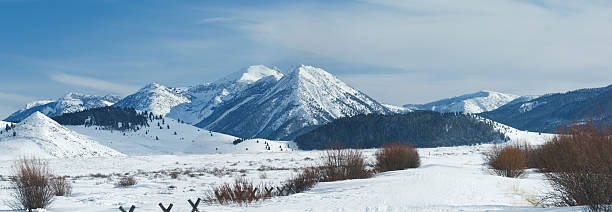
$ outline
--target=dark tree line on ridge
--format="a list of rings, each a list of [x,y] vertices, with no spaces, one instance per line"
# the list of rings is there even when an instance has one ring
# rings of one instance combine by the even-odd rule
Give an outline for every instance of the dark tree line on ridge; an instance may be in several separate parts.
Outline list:
[[[320,126],[309,132],[299,136],[294,140],[300,148],[305,150],[330,148],[334,145],[353,148],[377,148],[389,143],[410,143],[417,147],[435,147],[446,146],[469,145],[499,141],[504,141],[508,139],[504,134],[494,129],[492,121],[485,121],[473,115],[458,113],[441,113],[429,111],[418,111],[406,114],[383,115],[377,114],[359,115],[337,119],[325,125]]]
[[[137,130],[144,126],[149,126],[148,122],[154,119],[161,119],[161,116],[156,116],[146,111],[142,112],[138,112],[132,108],[123,108],[108,106],[106,107],[94,108],[72,113],[67,113],[51,118],[62,125],[83,125],[88,127],[93,126],[97,126],[103,129],[122,130]]]

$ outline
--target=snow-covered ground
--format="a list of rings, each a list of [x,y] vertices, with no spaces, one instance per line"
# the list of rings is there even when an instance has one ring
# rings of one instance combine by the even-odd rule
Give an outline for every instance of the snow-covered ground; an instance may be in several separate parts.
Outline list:
[[[149,123],[151,127],[144,127],[137,131],[122,131],[97,130],[96,127],[72,126],[66,126],[71,130],[87,136],[95,140],[104,145],[128,155],[147,155],[190,154],[231,153],[290,151],[293,149],[297,149],[293,142],[283,141],[274,141],[263,139],[252,139],[246,140],[236,145],[232,143],[237,137],[201,129],[185,123],[180,123],[176,120],[167,117],[163,120],[155,120]],[[266,145],[270,147],[268,151]]]
[[[484,211],[491,210],[514,211],[573,211],[577,208],[542,208],[532,205],[550,188],[541,174],[531,171],[524,177],[517,179],[501,177],[490,174],[483,164],[482,152],[489,149],[491,145],[419,149],[422,161],[421,168],[377,174],[371,179],[351,180],[318,184],[311,191],[284,197],[277,197],[247,206],[200,205],[200,211]],[[277,184],[296,173],[298,169],[317,163],[322,152],[318,151],[286,151],[282,152],[218,154],[200,155],[165,155],[72,159],[50,159],[50,166],[59,175],[67,175],[73,183],[73,194],[68,197],[58,197],[48,211],[116,211],[120,205],[126,206],[137,205],[136,211],[160,211],[157,204],[161,202],[167,205],[174,202],[174,212],[191,211],[187,199],[196,199],[203,196],[212,186],[231,181],[237,176],[243,176],[254,181]],[[119,188],[114,185],[122,175],[134,175],[139,182],[135,187]],[[8,183],[5,176],[0,182],[0,210],[9,209],[3,204],[8,198]],[[0,161],[0,175],[8,176],[12,161]],[[374,150],[363,150],[370,161],[374,160],[373,156]],[[171,179],[170,172],[181,172],[177,179]],[[111,176],[92,176],[98,173]]]

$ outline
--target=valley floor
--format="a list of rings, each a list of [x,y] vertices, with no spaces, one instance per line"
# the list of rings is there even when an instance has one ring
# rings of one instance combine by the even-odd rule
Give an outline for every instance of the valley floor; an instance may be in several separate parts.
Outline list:
[[[482,152],[489,149],[489,144],[469,147],[454,147],[419,149],[422,160],[422,167],[415,169],[382,173],[369,179],[353,180],[325,183],[320,183],[313,189],[304,193],[283,197],[277,197],[247,206],[200,205],[200,211],[490,211],[578,211],[580,208],[542,208],[533,205],[550,189],[541,174],[530,171],[525,177],[517,179],[506,178],[493,175],[483,166]],[[111,158],[69,159],[50,159],[50,166],[57,175],[69,175],[74,187],[72,196],[66,197],[58,197],[48,210],[54,212],[77,211],[89,211],[96,212],[117,211],[120,205],[127,207],[137,205],[135,212],[160,211],[157,203],[174,204],[173,212],[192,211],[186,200],[201,197],[214,185],[232,181],[234,177],[242,175],[257,182],[277,184],[294,174],[299,169],[317,163],[322,152],[318,151],[286,151],[271,153],[183,155],[134,156]],[[0,211],[9,209],[4,203],[9,197],[7,176],[10,172],[13,161],[0,161],[0,196]],[[119,188],[114,185],[121,175],[135,175],[139,184],[128,188]],[[364,150],[364,154],[373,161],[374,150]],[[181,172],[175,180],[171,176],[171,172]]]

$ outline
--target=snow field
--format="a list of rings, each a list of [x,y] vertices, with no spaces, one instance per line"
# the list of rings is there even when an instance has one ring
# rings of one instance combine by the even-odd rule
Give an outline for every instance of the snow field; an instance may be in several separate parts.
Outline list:
[[[524,177],[518,179],[506,178],[490,174],[483,164],[482,153],[489,149],[491,145],[419,149],[423,165],[419,168],[376,174],[373,178],[322,183],[317,184],[312,190],[303,193],[282,197],[276,197],[247,206],[200,205],[200,210],[205,211],[487,211],[491,210],[514,211],[573,211],[577,208],[541,208],[531,205],[550,188],[541,174],[531,171]],[[295,174],[299,169],[316,164],[320,158],[322,151],[294,151],[292,152],[219,154],[203,155],[168,155],[134,156],[109,158],[63,159],[53,159],[49,161],[52,168],[58,175],[69,175],[74,187],[72,196],[58,198],[48,211],[80,211],[83,207],[93,212],[111,211],[116,210],[120,205],[129,206],[133,204],[139,208],[135,211],[159,211],[157,203],[174,203],[175,207],[172,211],[191,211],[187,199],[194,200],[202,196],[214,186],[227,182],[232,182],[235,177],[242,176],[257,183],[278,184]],[[118,188],[113,184],[125,173],[131,176],[135,176],[139,183],[135,187]],[[5,177],[0,183],[0,210],[8,209],[1,203],[8,198],[7,182]],[[0,161],[0,175],[7,176],[11,161]],[[374,149],[363,150],[369,161],[374,162]],[[182,173],[175,179],[171,178],[170,173],[175,171]],[[90,175],[98,173],[111,176],[96,177]]]

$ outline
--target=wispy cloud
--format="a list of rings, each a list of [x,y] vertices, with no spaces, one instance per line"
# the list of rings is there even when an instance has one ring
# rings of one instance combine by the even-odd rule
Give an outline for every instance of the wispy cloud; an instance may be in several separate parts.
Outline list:
[[[4,102],[26,102],[31,101],[35,98],[28,96],[11,93],[8,93],[0,91],[0,100],[2,100]]]
[[[89,77],[73,75],[64,73],[54,73],[49,75],[50,79],[54,80],[54,81],[66,84],[85,87],[103,91],[107,91],[123,95],[128,94],[138,89],[138,87],[124,85],[103,80]]]
[[[204,24],[211,23],[222,22],[226,22],[236,20],[235,18],[223,17],[209,17],[211,18],[206,18],[198,20],[196,23],[197,24]]]

